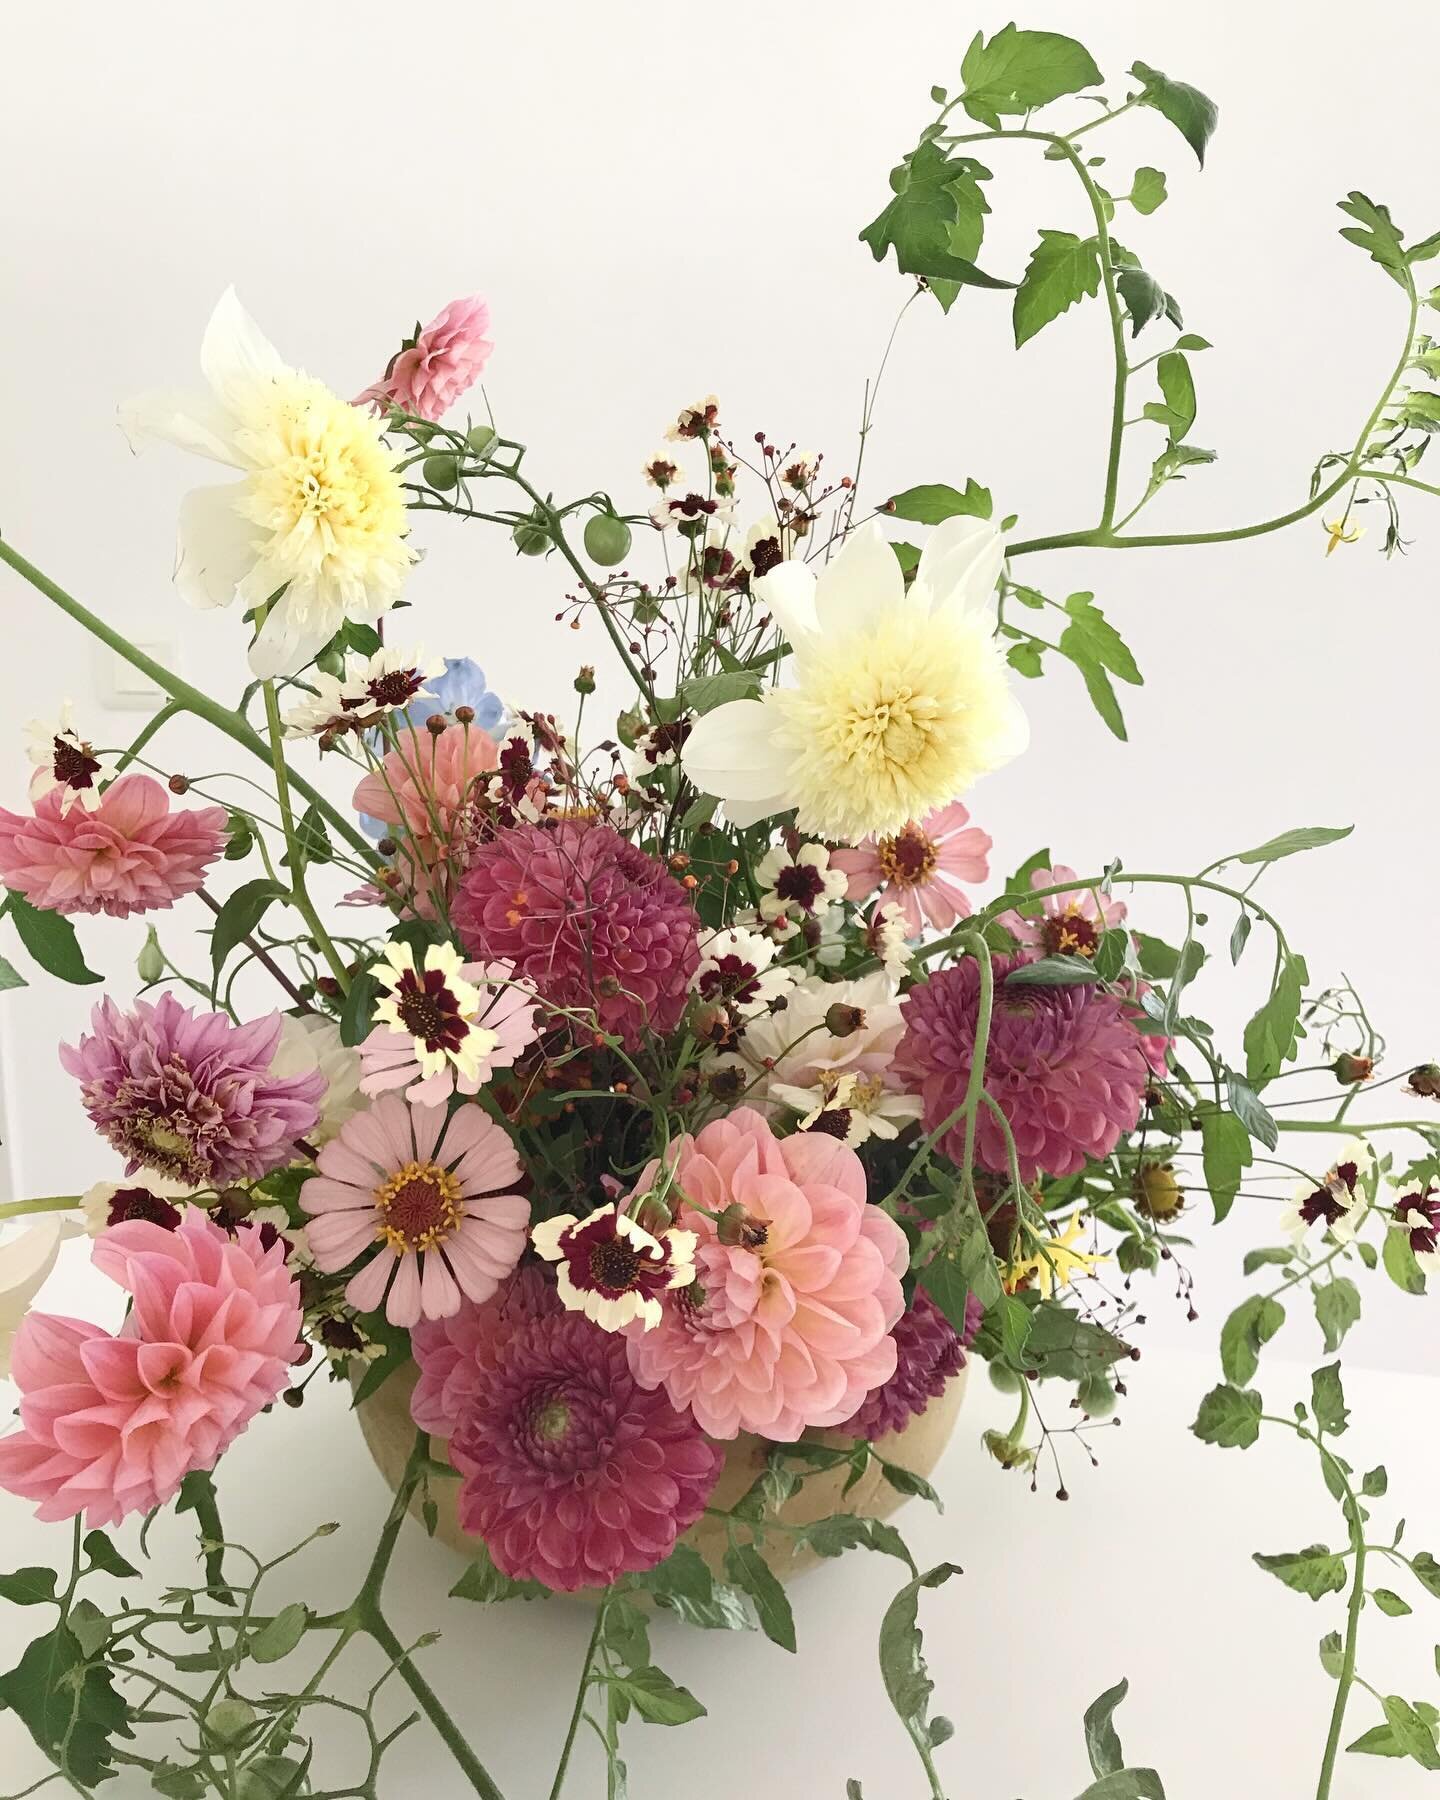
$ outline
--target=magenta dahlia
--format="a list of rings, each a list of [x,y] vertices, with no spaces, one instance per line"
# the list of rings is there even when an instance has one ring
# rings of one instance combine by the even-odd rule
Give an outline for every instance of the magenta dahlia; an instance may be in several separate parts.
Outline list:
[[[995,997],[986,1062],[985,1086],[1004,1114],[1014,1136],[1021,1178],[1028,1182],[1043,1174],[1062,1177],[1109,1153],[1123,1134],[1136,1126],[1149,1076],[1164,1069],[1163,1041],[1142,1035],[1135,1004],[1094,985],[1006,987],[1006,977],[1034,955],[994,956]],[[963,1101],[969,1079],[978,1011],[979,965],[968,958],[911,990],[904,1000],[906,1030],[896,1050],[894,1069],[902,1084],[923,1098],[925,1129],[935,1131]],[[979,1165],[1001,1174],[1009,1168],[1004,1133],[989,1108],[980,1108],[975,1155]],[[956,1123],[940,1141],[944,1152],[957,1161],[963,1153],[964,1124]]]
[[[61,1065],[82,1084],[83,1104],[97,1129],[126,1159],[127,1176],[144,1166],[199,1188],[256,1180],[293,1159],[295,1142],[316,1127],[329,1082],[319,1069],[287,1077],[269,1072],[282,1033],[279,1013],[237,1027],[226,1014],[193,1011],[166,992],[155,1004],[137,1000],[132,1012],[122,1012],[108,997],[91,1011],[92,1030],[76,1046],[60,1045]]]
[[[443,1319],[422,1319],[410,1330],[411,1347],[419,1373],[411,1398],[411,1413],[417,1426],[438,1437],[449,1439],[472,1408],[483,1376],[493,1371],[504,1345],[514,1333],[542,1317],[562,1311],[556,1288],[536,1262],[523,1263],[488,1300],[481,1303],[465,1300],[455,1314]]]
[[[631,1374],[624,1339],[600,1329],[575,1312],[540,1317],[515,1331],[496,1349],[493,1367],[482,1369],[448,1449],[462,1479],[458,1505],[462,1528],[483,1538],[498,1569],[513,1579],[533,1579],[560,1591],[606,1586],[621,1574],[650,1569],[668,1557],[679,1534],[700,1516],[723,1463],[690,1415],[677,1411],[663,1393],[644,1390]]]
[[[916,1289],[912,1303],[892,1330],[898,1354],[895,1375],[868,1395],[862,1406],[838,1429],[871,1440],[902,1430],[912,1418],[919,1415],[966,1363],[965,1352],[979,1328],[983,1310],[975,1294],[967,1297],[964,1335],[957,1333],[942,1311],[924,1290]]]
[[[696,914],[682,886],[655,860],[606,824],[568,819],[550,828],[522,823],[502,830],[475,851],[452,907],[452,921],[469,953],[480,959],[509,961],[551,1006],[595,1014],[603,1030],[617,1033],[628,1048],[636,1048],[646,1028],[663,1034],[678,1024],[699,959]]]

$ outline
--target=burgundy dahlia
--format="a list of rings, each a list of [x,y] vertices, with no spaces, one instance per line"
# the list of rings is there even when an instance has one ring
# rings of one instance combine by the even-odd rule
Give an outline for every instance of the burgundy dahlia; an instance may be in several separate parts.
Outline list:
[[[856,1413],[838,1429],[872,1441],[903,1429],[911,1419],[923,1412],[931,1399],[939,1398],[947,1383],[966,1364],[965,1352],[979,1328],[983,1310],[975,1294],[966,1298],[965,1336],[959,1335],[941,1310],[924,1290],[916,1289],[912,1303],[892,1330],[898,1357],[895,1375],[868,1396]]]
[[[986,1060],[985,1087],[1003,1112],[1014,1135],[1021,1178],[1029,1183],[1041,1174],[1065,1176],[1106,1155],[1138,1121],[1148,1079],[1164,1067],[1163,1041],[1142,1035],[1134,1003],[1093,985],[1006,987],[1006,976],[1034,959],[1033,955],[994,956],[995,997]],[[978,1012],[979,965],[969,958],[914,988],[905,999],[906,1031],[897,1048],[893,1069],[907,1088],[923,1097],[925,1129],[935,1131],[962,1103],[969,1079]],[[1005,1136],[989,1107],[982,1107],[977,1120],[976,1162],[999,1174],[1008,1170]],[[940,1142],[945,1153],[957,1161],[963,1153],[964,1124],[956,1123]]]
[[[483,1538],[498,1569],[513,1579],[533,1579],[564,1592],[607,1585],[623,1573],[651,1569],[668,1556],[679,1534],[700,1516],[722,1465],[722,1456],[689,1415],[676,1410],[662,1391],[646,1392],[631,1374],[624,1337],[601,1330],[575,1312],[538,1317],[496,1347],[493,1366],[481,1370],[448,1451],[462,1478],[458,1505],[461,1526]]]
[[[602,1029],[617,1033],[628,1049],[637,1047],[646,1028],[661,1033],[674,1029],[685,1007],[689,982],[699,963],[696,914],[682,886],[654,859],[603,823],[567,819],[551,828],[522,823],[502,830],[475,851],[452,907],[452,920],[469,954],[484,960],[508,960],[551,1006],[596,1015]]]

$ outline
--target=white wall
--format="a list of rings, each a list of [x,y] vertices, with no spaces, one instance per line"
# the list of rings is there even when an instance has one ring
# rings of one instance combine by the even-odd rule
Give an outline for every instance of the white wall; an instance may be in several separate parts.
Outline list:
[[[139,387],[191,378],[207,311],[230,280],[283,350],[348,393],[372,377],[412,320],[477,287],[492,299],[498,345],[487,384],[502,427],[532,444],[531,467],[561,494],[601,485],[639,504],[638,464],[679,404],[714,388],[732,429],[823,448],[836,472],[849,463],[860,402],[906,284],[855,241],[887,196],[886,175],[927,117],[930,83],[954,83],[967,37],[1007,15],[949,4],[681,7],[437,3],[414,15],[376,4],[91,4],[9,11],[4,24],[4,258],[0,528],[25,552],[123,628],[169,645],[186,675],[226,692],[242,680],[239,619],[186,613],[167,580],[177,498],[204,470],[165,450],[133,460],[113,423],[115,402]],[[1134,646],[1149,685],[1125,696],[1130,746],[1108,737],[1067,668],[1028,688],[1034,748],[973,796],[1005,868],[1043,842],[1074,865],[1186,870],[1294,824],[1356,822],[1347,844],[1276,869],[1263,886],[1317,972],[1349,971],[1406,1064],[1440,1052],[1435,963],[1428,940],[1436,881],[1433,706],[1440,520],[1418,495],[1405,511],[1415,550],[1386,567],[1374,541],[1324,560],[1321,526],[1207,551],[1036,557],[1025,574],[1057,593],[1092,587]],[[1157,114],[1122,121],[1107,146],[1115,173],[1146,161],[1168,169],[1172,200],[1122,231],[1217,348],[1195,359],[1202,406],[1194,437],[1222,458],[1154,505],[1154,530],[1261,518],[1299,501],[1316,454],[1350,442],[1399,349],[1397,290],[1337,235],[1333,201],[1355,185],[1386,201],[1412,234],[1440,226],[1429,131],[1440,26],[1430,0],[1383,0],[1358,21],[1342,6],[1029,2],[1019,22],[1076,31],[1116,78],[1138,56],[1216,95],[1223,114],[1206,173]],[[1090,523],[1097,508],[1107,378],[1104,315],[1080,308],[1014,356],[1004,298],[967,293],[950,315],[913,307],[892,359],[866,471],[875,498],[916,481],[981,479],[1030,534]],[[552,622],[566,585],[554,564],[514,560],[503,537],[430,522],[411,597],[433,648],[474,655],[518,702],[567,705],[573,669],[604,646]],[[0,1004],[16,1191],[61,1192],[109,1171],[52,1050],[79,1027],[93,994],[46,984]],[[136,716],[95,717],[101,668],[78,631],[6,574],[1,761],[5,798],[23,793],[18,725],[63,692],[117,741]],[[997,212],[985,264],[1016,275],[1038,225],[1085,228],[1065,174],[1015,147],[995,154]],[[1355,1337],[1355,1355],[1431,1368],[1429,1314],[1399,1302]],[[1249,1225],[1239,1217],[1199,1260],[1204,1331],[1220,1317]],[[1255,1002],[1261,957],[1239,983],[1210,982],[1196,1000],[1218,1024],[1235,1024]],[[180,725],[162,743],[192,773],[231,759],[200,727]],[[133,956],[142,925],[85,930],[96,960]],[[1184,1331],[1163,1291],[1148,1310],[1161,1334]],[[1148,895],[1136,921],[1164,932],[1174,915]]]

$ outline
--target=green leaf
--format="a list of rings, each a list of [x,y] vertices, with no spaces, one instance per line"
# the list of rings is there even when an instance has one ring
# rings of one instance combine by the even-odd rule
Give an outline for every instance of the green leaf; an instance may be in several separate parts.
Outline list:
[[[215,920],[211,938],[212,967],[217,977],[230,953],[256,928],[264,914],[275,901],[285,896],[286,889],[267,877],[261,877],[244,884],[227,898]]]
[[[1202,1401],[1192,1430],[1202,1441],[1222,1447],[1247,1448],[1258,1440],[1263,1404],[1259,1393],[1250,1389],[1242,1390],[1230,1385],[1221,1385],[1212,1390]]]
[[[97,1529],[86,1534],[83,1540],[83,1548],[88,1560],[87,1572],[103,1572],[121,1579],[139,1579],[139,1571],[119,1553],[106,1533]]]
[[[1399,1696],[1389,1695],[1382,1702],[1387,1723],[1400,1750],[1426,1770],[1440,1770],[1440,1756],[1437,1752],[1434,1726],[1423,1718],[1416,1709]]]
[[[1243,1386],[1253,1378],[1258,1368],[1260,1352],[1264,1345],[1277,1334],[1285,1320],[1285,1309],[1273,1298],[1255,1295],[1249,1297],[1233,1310],[1222,1328],[1220,1343],[1221,1365],[1227,1381]]]
[[[905,1563],[913,1575],[918,1571],[903,1540],[895,1529],[882,1521],[851,1514],[836,1514],[805,1526],[800,1534],[802,1541],[818,1555],[828,1558],[837,1557],[852,1548],[864,1548],[893,1556]]]
[[[1143,166],[1135,171],[1129,201],[1141,215],[1148,215],[1157,210],[1167,197],[1166,177],[1163,172],[1152,167]]]
[[[1044,957],[1032,963],[1023,964],[1012,970],[1004,978],[1002,984],[1005,988],[1042,987],[1059,987],[1096,984],[1100,978],[1091,961],[1085,957],[1057,954]]]
[[[317,805],[312,804],[297,823],[296,832],[296,850],[302,864],[328,865],[333,859],[333,846],[322,813]]]
[[[102,981],[102,976],[89,969],[84,960],[75,931],[68,918],[56,913],[38,909],[15,890],[10,890],[5,904],[25,948],[37,964],[48,973],[70,984],[83,985]]]
[[[1149,402],[1142,409],[1144,417],[1165,427],[1173,444],[1177,444],[1186,437],[1195,420],[1197,409],[1194,382],[1185,355],[1176,351],[1168,351],[1160,357],[1157,364],[1157,377],[1164,402]]]
[[[1234,1115],[1211,1106],[1198,1112],[1202,1143],[1202,1165],[1205,1182],[1211,1197],[1217,1224],[1226,1217],[1238,1192],[1244,1171],[1254,1161],[1249,1132]]]
[[[1362,1495],[1366,1497],[1383,1497],[1388,1489],[1388,1475],[1384,1466],[1378,1466],[1363,1475],[1361,1490]]]
[[[1312,1410],[1321,1430],[1332,1435],[1341,1435],[1347,1427],[1349,1414],[1345,1405],[1340,1363],[1326,1365],[1315,1371],[1312,1377]]]
[[[958,1333],[964,1334],[967,1301],[971,1291],[970,1283],[962,1271],[958,1252],[952,1248],[935,1256],[918,1271],[917,1283],[928,1294]]]
[[[1041,229],[1039,246],[1033,251],[1013,303],[1014,338],[1017,349],[1048,324],[1081,299],[1097,294],[1100,282],[1099,246],[1095,238],[1081,239],[1073,233]]]
[[[1317,1320],[1324,1335],[1324,1350],[1331,1354],[1339,1347],[1349,1330],[1361,1317],[1361,1296],[1354,1282],[1342,1276],[1314,1289],[1314,1303]]]
[[[1093,594],[1084,591],[1068,595],[1063,607],[1071,622],[1066,635],[1073,632],[1093,658],[1122,681],[1132,685],[1142,685],[1143,679],[1132,654],[1118,632],[1095,603]]]
[[[1248,909],[1242,907],[1236,918],[1229,942],[1229,946],[1232,965],[1237,965],[1246,946],[1252,931],[1252,916]]]
[[[898,1492],[926,1500],[940,1511],[944,1511],[943,1504],[937,1491],[924,1477],[903,1465],[886,1461],[875,1454],[874,1459],[879,1465],[886,1482]]]
[[[1409,1240],[1409,1235],[1404,1229],[1392,1229],[1386,1233],[1383,1245],[1383,1261],[1386,1272],[1397,1287],[1413,1297],[1426,1293],[1427,1280],[1425,1273],[1419,1266]]]
[[[1263,1266],[1271,1265],[1284,1267],[1293,1262],[1296,1254],[1294,1248],[1289,1246],[1278,1246],[1253,1249],[1247,1252],[1243,1260],[1243,1272],[1247,1277]]]
[[[343,1003],[339,1019],[341,1042],[347,1046],[356,1046],[367,1036],[372,1027],[375,1007],[381,995],[380,986],[367,967],[351,977],[349,989]]]
[[[4,991],[27,986],[27,981],[6,958],[0,957],[0,991]]]
[[[1165,940],[1147,933],[1137,932],[1133,934],[1140,970],[1150,979],[1168,981],[1174,978],[1181,967],[1181,950],[1168,944]],[[1199,971],[1205,960],[1205,947],[1192,939],[1185,951],[1182,984],[1188,984]]]
[[[31,1642],[14,1669],[0,1677],[0,1708],[9,1708],[22,1721],[39,1747],[55,1762],[63,1743],[67,1773],[89,1788],[114,1773],[111,1738],[133,1736],[126,1706],[103,1667],[89,1666],[74,1634],[61,1624],[50,1633]]]
[[[909,1581],[890,1604],[882,1620],[879,1641],[879,1658],[882,1676],[889,1699],[916,1746],[927,1756],[936,1744],[935,1725],[929,1720],[929,1702],[934,1690],[923,1654],[923,1638],[918,1626],[918,1599],[923,1590],[936,1588],[962,1571],[955,1563],[944,1562]]]
[[[972,478],[968,478],[963,492],[945,484],[931,484],[915,486],[891,498],[882,510],[900,519],[934,525],[956,516],[972,516],[989,520],[993,511],[993,499],[989,490],[979,486]]]
[[[48,1568],[28,1566],[9,1573],[0,1573],[0,1598],[16,1605],[25,1606],[56,1601],[56,1572]]]
[[[1166,309],[1166,295],[1159,282],[1140,265],[1126,265],[1116,271],[1116,287],[1131,322],[1131,335],[1136,337],[1148,323],[1163,316]]]
[[[1367,1754],[1398,1758],[1406,1754],[1388,1724],[1373,1727],[1346,1747],[1348,1753]]]
[[[254,832],[248,815],[241,812],[231,812],[228,817],[226,847],[224,853],[225,860],[236,861],[242,860],[249,855],[254,846]]]
[[[1432,1596],[1440,1598],[1440,1563],[1429,1551],[1420,1551],[1409,1560],[1412,1573]]]
[[[705,1715],[707,1709],[685,1688],[675,1683],[654,1665],[632,1670],[627,1676],[612,1680],[610,1686],[633,1706],[635,1711],[645,1722],[668,1726],[682,1725]]]
[[[309,1625],[310,1617],[308,1609],[302,1603],[294,1602],[287,1605],[249,1639],[246,1646],[250,1657],[258,1663],[267,1664],[281,1660],[296,1648]]]
[[[1411,279],[1401,233],[1385,205],[1374,202],[1357,190],[1352,190],[1344,201],[1337,203],[1340,210],[1358,223],[1341,229],[1340,236],[1363,249],[1402,287],[1408,287]]]
[[[1285,832],[1255,848],[1225,859],[1225,861],[1246,864],[1270,863],[1298,853],[1345,839],[1353,832],[1353,824],[1341,827],[1322,827],[1296,828]]]
[[[477,1554],[449,1592],[451,1597],[487,1604],[518,1598],[527,1600],[539,1597],[547,1597],[549,1592],[541,1583],[532,1580],[516,1581],[506,1576],[495,1566],[487,1547],[477,1543]]]
[[[1218,123],[1218,108],[1210,99],[1193,86],[1170,78],[1157,69],[1137,60],[1129,72],[1144,84],[1140,99],[1141,103],[1156,109],[1179,130],[1196,155],[1198,163],[1203,167],[1207,145]]]
[[[1185,479],[1184,471],[1188,468],[1212,463],[1218,459],[1215,451],[1194,445],[1170,443],[1153,462],[1150,480],[1153,491],[1168,481]]]
[[[705,676],[683,683],[678,695],[685,708],[702,716],[731,701],[755,698],[761,691],[762,683],[760,675],[754,670],[744,669]]]
[[[1227,1097],[1232,1111],[1252,1137],[1272,1151],[1278,1146],[1278,1129],[1273,1116],[1250,1084],[1232,1072],[1227,1078]]]
[[[742,1598],[734,1589],[715,1583],[708,1565],[697,1551],[682,1543],[677,1545],[665,1562],[632,1578],[636,1586],[654,1595],[657,1601],[691,1625],[707,1629],[745,1630],[751,1628],[752,1621]]]
[[[1400,1596],[1389,1589],[1379,1588],[1372,1591],[1371,1597],[1381,1612],[1388,1616],[1394,1617],[1409,1616],[1413,1611],[1412,1607]]]
[[[1123,1751],[1113,1721],[1113,1713],[1128,1694],[1128,1679],[1124,1679],[1101,1694],[1085,1711],[1084,1724],[1087,1751],[1093,1775],[1101,1777],[1118,1772],[1124,1765]]]
[[[1058,33],[1017,29],[1013,23],[1004,26],[987,42],[979,32],[968,48],[960,69],[964,86],[962,104],[971,117],[992,129],[999,129],[1002,115],[1020,114],[1101,82],[1101,74],[1089,52],[1078,41]]]
[[[1314,1600],[1318,1600],[1328,1594],[1343,1591],[1347,1584],[1347,1571],[1344,1558],[1316,1543],[1296,1552],[1267,1555],[1256,1553],[1252,1559],[1262,1569],[1274,1575],[1287,1587]]]
[[[891,171],[890,182],[894,198],[859,235],[880,262],[893,247],[900,272],[925,278],[947,312],[962,285],[1007,289],[1016,285],[988,275],[973,262],[983,236],[984,218],[989,208],[979,184],[990,179],[990,171],[970,156],[948,156],[933,142],[922,143]]]
[[[1085,1789],[1077,1800],[1165,1800],[1163,1785],[1156,1771],[1146,1768],[1122,1769],[1103,1777]]]
[[[1283,961],[1271,995],[1245,1027],[1244,1040],[1248,1078],[1253,1084],[1268,1081],[1294,1056],[1299,1038],[1304,1035],[1299,1019],[1304,989],[1308,974],[1303,958],[1291,953]]]
[[[1333,1678],[1338,1678],[1342,1672],[1344,1656],[1342,1640],[1338,1632],[1331,1631],[1320,1640],[1319,1653],[1323,1669]]]
[[[1025,679],[1034,679],[1043,675],[1043,658],[1045,646],[1034,640],[1013,643],[1006,654],[1007,663]]]
[[[790,1602],[778,1579],[753,1544],[729,1546],[724,1559],[725,1574],[733,1585],[749,1595],[754,1603],[762,1630],[771,1641],[793,1653],[796,1649],[795,1626]]]

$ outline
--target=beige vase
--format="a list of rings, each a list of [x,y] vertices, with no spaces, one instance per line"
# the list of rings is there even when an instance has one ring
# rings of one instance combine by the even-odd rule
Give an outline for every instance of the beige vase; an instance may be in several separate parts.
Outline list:
[[[809,1476],[779,1511],[780,1521],[796,1526],[841,1513],[882,1520],[896,1511],[906,1500],[872,1463],[847,1494],[842,1491],[848,1471],[842,1467]],[[397,1486],[414,1443],[415,1431],[408,1407],[417,1375],[412,1365],[395,1375],[357,1409],[361,1429],[375,1462],[392,1489]],[[951,1437],[963,1397],[968,1370],[963,1368],[938,1397],[902,1431],[877,1439],[874,1448],[884,1460],[925,1478],[931,1474]],[[766,1442],[744,1433],[725,1447],[725,1463],[710,1502],[723,1510],[742,1496],[765,1466]],[[462,1555],[473,1556],[477,1540],[462,1530],[457,1515],[457,1482],[432,1482],[429,1495],[439,1508],[435,1536]],[[811,1551],[772,1531],[763,1549],[766,1561],[783,1580],[821,1560]],[[724,1521],[703,1517],[682,1539],[699,1550],[717,1571],[728,1540]],[[849,1443],[842,1433],[815,1432],[814,1441],[829,1444]],[[433,1441],[434,1455],[444,1457],[444,1441]],[[422,1503],[418,1494],[410,1509],[418,1519]]]

